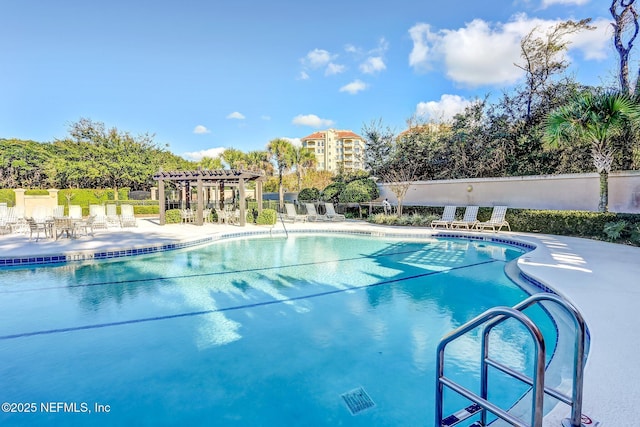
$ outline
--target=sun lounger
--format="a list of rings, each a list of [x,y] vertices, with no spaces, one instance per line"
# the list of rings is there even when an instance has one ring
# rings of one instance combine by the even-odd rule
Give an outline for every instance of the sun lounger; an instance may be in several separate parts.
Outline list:
[[[120,223],[121,227],[136,227],[137,223],[134,212],[133,205],[127,204],[123,204],[121,207]]]
[[[450,223],[450,228],[455,228],[462,229],[460,228],[469,229],[473,229],[478,222],[477,215],[479,207],[477,206],[467,206],[462,220],[455,220]]]
[[[315,206],[313,203],[305,203],[305,207],[307,211],[307,219],[310,221],[324,220],[324,221],[328,220],[327,216],[325,215],[321,215],[317,213]]]
[[[286,211],[282,216],[283,221],[284,220],[292,221],[294,222],[299,220],[305,222],[307,219],[307,215],[302,214],[298,214],[296,210],[294,205],[291,203],[284,203]]]
[[[455,206],[445,206],[441,219],[437,220],[433,220],[431,223],[431,228],[436,228],[442,226],[445,228],[449,228],[450,224],[455,220],[455,216],[457,207]]]
[[[478,222],[475,226],[475,228],[481,231],[485,229],[490,228],[495,232],[499,232],[505,225],[511,232],[509,223],[505,219],[507,208],[507,206],[494,206],[491,217],[489,221],[483,222]]]
[[[340,214],[336,213],[333,203],[329,203],[325,202],[324,205],[325,205],[326,215],[327,218],[332,221],[342,221],[346,220],[346,219],[345,215]]]

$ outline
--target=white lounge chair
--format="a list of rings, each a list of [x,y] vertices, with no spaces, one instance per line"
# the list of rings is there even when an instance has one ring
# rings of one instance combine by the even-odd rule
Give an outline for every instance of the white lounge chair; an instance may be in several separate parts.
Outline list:
[[[305,207],[307,211],[307,219],[310,221],[324,220],[324,221],[328,220],[327,216],[325,215],[321,215],[317,213],[315,206],[313,203],[305,203]]]
[[[120,219],[118,214],[117,213],[117,205],[115,204],[107,204],[106,207],[106,216],[107,224],[110,225],[120,225]]]
[[[491,217],[489,221],[481,222],[476,223],[475,228],[482,231],[487,228],[491,228],[495,232],[499,232],[505,225],[511,232],[509,223],[505,219],[506,213],[508,206],[494,206]]]
[[[443,213],[441,218],[437,220],[433,220],[431,223],[431,228],[436,228],[442,226],[445,228],[449,228],[451,224],[455,219],[455,217],[457,206],[445,206]]]
[[[294,222],[299,220],[303,222],[307,221],[307,215],[302,214],[298,214],[296,210],[294,205],[291,203],[284,203],[286,211],[282,216],[282,219],[285,220],[293,221]]]
[[[120,223],[121,227],[136,227],[137,223],[136,218],[134,212],[133,205],[126,204],[121,205]]]
[[[94,217],[94,228],[107,228],[108,223],[107,222],[107,218],[105,209],[105,205],[97,205],[93,204],[89,206],[89,215]]]
[[[336,213],[333,203],[329,203],[325,202],[326,217],[330,220],[335,221],[342,221],[346,220],[346,219],[345,215],[340,214]]]
[[[479,207],[477,206],[467,206],[462,220],[455,220],[450,223],[450,228],[458,228],[473,229],[478,222],[477,215]]]
[[[76,219],[82,219],[83,215],[82,214],[82,207],[79,205],[70,205],[69,208],[69,218]]]

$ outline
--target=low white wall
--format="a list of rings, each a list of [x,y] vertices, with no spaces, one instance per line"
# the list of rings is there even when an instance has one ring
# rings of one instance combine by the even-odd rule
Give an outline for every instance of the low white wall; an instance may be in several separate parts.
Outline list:
[[[504,205],[515,208],[573,210],[597,211],[599,199],[599,176],[596,172],[586,174],[572,174],[451,180],[429,181],[417,181],[411,184],[404,200],[404,205],[441,206],[450,205],[463,206],[472,205],[487,206]],[[640,213],[640,171],[623,171],[609,174],[609,210],[613,212]],[[398,202],[388,184],[379,184],[382,199],[388,198],[391,203]]]

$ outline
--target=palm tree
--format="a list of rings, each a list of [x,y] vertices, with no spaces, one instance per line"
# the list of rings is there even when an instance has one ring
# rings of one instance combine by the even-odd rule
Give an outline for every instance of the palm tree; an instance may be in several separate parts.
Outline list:
[[[261,171],[270,176],[273,172],[274,168],[270,161],[270,154],[266,151],[258,150],[254,150],[256,151],[251,151],[246,154],[246,158],[247,164],[248,169],[252,171]]]
[[[544,138],[547,143],[552,146],[568,143],[585,143],[590,145],[593,163],[600,176],[600,197],[598,209],[602,212],[606,212],[608,208],[608,177],[613,163],[615,148],[612,142],[615,137],[619,135],[629,126],[637,126],[640,119],[640,105],[624,94],[610,92],[594,94],[590,92],[586,92],[576,97],[569,105],[560,107],[549,114],[546,121]]]
[[[284,173],[292,166],[292,157],[293,145],[288,140],[282,139],[275,139],[270,141],[267,147],[267,150],[275,164],[278,172],[279,205],[282,210],[284,203],[284,194],[282,182]]]
[[[245,154],[240,150],[232,148],[226,148],[221,155],[221,156],[224,161],[229,167],[231,169],[243,169],[246,165]]]
[[[223,169],[223,166],[222,161],[220,157],[215,157],[215,158],[204,156],[198,163],[198,164],[202,169],[206,170],[210,170]]]
[[[302,176],[307,168],[313,167],[316,163],[316,157],[314,152],[305,147],[293,147],[292,152],[292,166],[296,169],[297,183],[297,190],[300,191],[301,189],[301,180]]]

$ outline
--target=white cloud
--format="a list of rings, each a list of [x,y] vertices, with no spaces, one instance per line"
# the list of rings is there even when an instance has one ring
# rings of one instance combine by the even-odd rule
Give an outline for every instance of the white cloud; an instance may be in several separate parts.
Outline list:
[[[227,119],[236,119],[241,120],[245,119],[245,116],[239,112],[233,112],[226,116]]]
[[[329,64],[335,56],[329,52],[323,49],[317,49],[317,48],[307,53],[306,57],[302,59],[303,64],[312,68],[321,68]]]
[[[307,80],[311,77],[305,71],[301,71],[297,79],[300,80]]]
[[[193,133],[198,134],[206,134],[210,133],[210,130],[205,127],[206,126],[200,125],[198,125],[194,128]]]
[[[426,71],[431,69],[437,61],[443,65],[447,77],[455,82],[471,86],[506,84],[514,83],[522,77],[523,71],[513,65],[521,62],[520,40],[534,28],[538,28],[541,33],[560,22],[532,18],[520,13],[504,24],[500,23],[493,25],[480,19],[475,19],[462,28],[433,32],[428,24],[418,24],[408,30],[414,45],[409,57],[409,64],[418,71]],[[606,55],[605,47],[609,40],[602,30],[592,32],[584,31],[572,36],[573,43],[569,45],[569,54],[575,50],[582,50],[585,59],[598,59]],[[607,26],[598,23],[599,28]]]
[[[263,115],[262,114],[261,119],[267,121],[271,120],[271,116],[265,115]]]
[[[363,73],[368,74],[373,74],[377,72],[385,70],[386,66],[382,57],[376,56],[378,57],[369,57],[365,62],[360,65],[360,69]]]
[[[551,5],[557,4],[568,5],[583,5],[589,2],[589,0],[542,0],[542,7],[545,8]]]
[[[349,44],[347,44],[346,46],[345,44],[344,50],[348,53],[356,54],[360,52],[360,49],[353,45]]]
[[[329,127],[335,123],[332,120],[324,119],[312,114],[307,115],[299,115],[295,117],[292,121],[293,124],[298,125],[314,127],[314,128]]]
[[[413,43],[413,48],[409,57],[409,65],[419,70],[425,70],[430,68],[429,63],[429,54],[430,52],[429,41],[433,36],[429,25],[422,23],[416,25],[409,29],[409,33]]]
[[[356,80],[344,86],[339,89],[340,92],[346,92],[352,95],[364,90],[368,87],[367,84],[358,79],[356,79]]]
[[[284,139],[290,142],[293,146],[297,147],[301,147],[302,146],[302,142],[300,138],[294,138],[285,137],[281,138]]]
[[[343,73],[346,69],[347,68],[343,65],[333,63],[329,63],[326,68],[325,73],[326,76],[338,74]]]
[[[194,161],[198,161],[205,157],[215,158],[220,156],[225,149],[224,147],[220,147],[216,148],[212,148],[204,150],[193,152],[186,152],[181,155],[186,158]]]
[[[416,116],[424,118],[432,122],[437,122],[437,123],[450,121],[456,114],[463,112],[465,108],[471,104],[472,102],[462,97],[457,95],[443,94],[439,101],[420,102],[417,106],[416,111]]]

